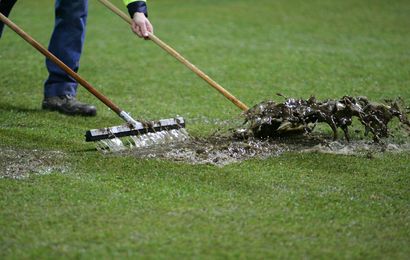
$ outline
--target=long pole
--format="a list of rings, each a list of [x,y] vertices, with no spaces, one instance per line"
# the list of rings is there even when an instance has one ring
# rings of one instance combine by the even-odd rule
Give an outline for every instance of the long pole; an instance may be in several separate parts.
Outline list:
[[[110,108],[118,115],[128,123],[134,126],[138,126],[139,123],[131,117],[131,116],[121,109],[109,99],[92,86],[92,85],[75,72],[63,62],[54,55],[33,38],[14,23],[0,12],[0,20],[14,31],[19,35],[26,41],[46,57],[52,61],[72,77],[80,84],[101,101]]]
[[[238,107],[244,111],[248,111],[248,107],[219,84],[198,68],[190,62],[174,49],[170,46],[165,43],[152,33],[149,33],[148,38],[187,67],[201,78],[207,82],[207,83],[218,91]],[[114,5],[108,0],[98,0],[105,6],[129,24],[132,24],[132,19],[126,14]]]

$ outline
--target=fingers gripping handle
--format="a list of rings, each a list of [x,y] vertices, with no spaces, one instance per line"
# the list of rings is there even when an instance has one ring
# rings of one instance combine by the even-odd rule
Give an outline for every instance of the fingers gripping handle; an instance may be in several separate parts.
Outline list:
[[[248,111],[248,107],[238,99],[216,82],[213,80],[206,74],[191,63],[175,50],[171,47],[165,43],[153,34],[150,32],[148,38],[158,45],[160,47],[182,63],[191,70],[213,87],[238,107],[244,111]],[[98,0],[109,9],[116,14],[125,21],[130,24],[132,23],[132,19],[126,14],[114,5],[108,0]]]

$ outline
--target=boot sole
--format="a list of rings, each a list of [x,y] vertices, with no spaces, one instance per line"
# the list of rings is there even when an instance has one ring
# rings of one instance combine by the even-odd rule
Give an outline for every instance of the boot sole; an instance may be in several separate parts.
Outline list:
[[[87,113],[88,112],[75,112],[68,110],[67,110],[62,107],[58,107],[48,106],[43,104],[42,107],[43,110],[54,111],[56,111],[63,114],[71,116],[82,116],[91,117],[96,116],[96,110],[91,111]]]

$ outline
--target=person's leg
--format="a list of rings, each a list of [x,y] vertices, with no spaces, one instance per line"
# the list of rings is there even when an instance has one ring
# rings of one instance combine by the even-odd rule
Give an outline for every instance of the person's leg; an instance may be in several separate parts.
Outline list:
[[[87,15],[87,0],[56,0],[55,7],[55,26],[51,38],[49,46],[49,50],[60,59],[68,66],[75,71],[78,72],[80,58],[83,47],[85,36],[85,30]],[[46,65],[49,72],[49,76],[45,83],[44,96],[46,97],[68,95],[76,96],[77,82],[51,61],[47,59],[46,61]]]
[[[52,34],[49,46],[49,50],[73,70],[77,72],[79,68],[79,62],[83,47],[85,36],[86,23],[88,10],[88,0],[56,0],[55,5],[55,23],[54,30]],[[70,114],[95,115],[95,108],[78,102],[75,98],[77,91],[77,82],[59,67],[47,58],[46,65],[49,75],[44,86],[44,94],[43,109],[57,110],[64,113]]]
[[[13,7],[17,0],[0,0],[0,14],[1,12],[4,16],[8,17]],[[0,24],[0,39],[3,31],[4,25],[1,21]]]

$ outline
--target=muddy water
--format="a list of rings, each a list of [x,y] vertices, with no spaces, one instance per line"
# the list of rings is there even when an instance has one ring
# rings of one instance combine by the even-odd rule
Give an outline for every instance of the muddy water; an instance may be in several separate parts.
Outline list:
[[[138,158],[153,158],[187,162],[194,164],[211,164],[221,166],[254,158],[262,159],[280,155],[286,152],[315,152],[372,157],[383,152],[410,152],[410,123],[407,117],[409,110],[402,99],[397,99],[380,103],[371,102],[365,97],[351,97],[345,96],[338,100],[331,100],[319,101],[312,97],[306,100],[301,99],[285,98],[285,102],[266,101],[256,105],[244,113],[245,123],[241,125],[237,124],[231,129],[226,128],[206,138],[198,138],[190,136],[183,130],[179,130],[174,133],[158,133],[145,137],[132,138],[133,142],[122,142],[118,139],[105,142],[100,150],[108,154],[129,155]],[[331,128],[333,135],[329,135],[314,129],[318,124],[327,125]],[[353,139],[349,130],[352,126],[354,117],[360,125],[355,127]],[[395,117],[397,122],[395,129],[389,129],[389,124]],[[364,133],[365,139],[357,138],[360,132]],[[344,137],[338,136],[339,128],[343,131]],[[108,150],[104,149],[108,145]]]
[[[193,164],[207,164],[219,166],[224,166],[228,164],[235,163],[251,159],[266,159],[272,157],[279,156],[286,152],[313,152],[361,156],[364,158],[370,158],[381,155],[385,152],[401,153],[402,152],[410,152],[410,141],[398,140],[389,140],[385,142],[376,143],[371,140],[333,141],[328,135],[321,133],[317,133],[307,136],[298,135],[281,138],[262,140],[255,138],[249,138],[245,140],[239,140],[230,135],[222,135],[218,134],[205,138],[196,138],[192,137],[181,142],[143,147],[123,150],[119,152],[108,152],[108,154],[118,156],[130,156],[143,159],[162,159]]]
[[[193,164],[210,164],[222,166],[228,164],[233,163],[252,158],[265,158],[278,155],[286,151],[286,147],[279,144],[257,140],[248,140],[247,142],[239,141],[233,141],[232,138],[219,136],[214,136],[207,138],[191,138],[183,142],[173,143],[168,145],[154,146],[124,151],[121,154],[131,155],[140,158],[153,158],[166,159],[176,161],[187,162]]]
[[[345,96],[339,99],[329,99],[320,101],[313,96],[308,99],[285,98],[284,102],[267,101],[259,103],[245,112],[246,121],[248,126],[241,134],[242,138],[252,137],[263,138],[276,137],[290,132],[311,133],[318,124],[327,125],[333,130],[333,140],[339,140],[338,129],[343,130],[345,140],[350,140],[350,128],[354,119],[360,122],[364,130],[365,135],[371,136],[375,142],[380,142],[382,139],[390,136],[389,127],[389,123],[396,118],[400,121],[400,126],[410,132],[410,122],[407,116],[410,112],[410,108],[406,106],[404,100],[400,98],[392,100],[386,100],[382,102],[372,102],[368,98],[363,96],[355,97]]]

